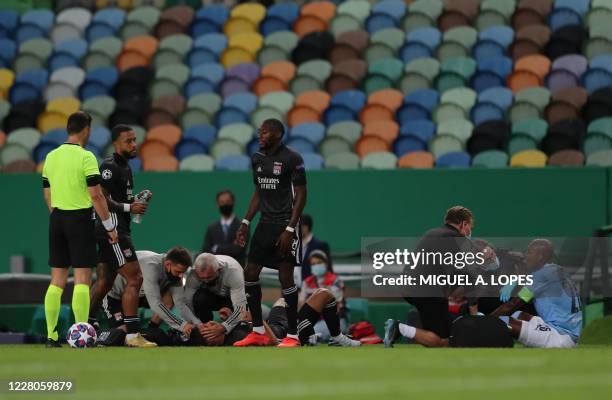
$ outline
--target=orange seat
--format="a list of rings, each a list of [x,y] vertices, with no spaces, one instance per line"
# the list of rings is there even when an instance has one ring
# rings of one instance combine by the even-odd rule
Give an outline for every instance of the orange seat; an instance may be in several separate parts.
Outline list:
[[[507,79],[507,85],[515,94],[525,88],[533,87],[542,86],[542,83],[538,76],[533,73],[529,71],[519,70],[521,71],[514,71]]]
[[[382,105],[386,107],[390,110],[394,112],[403,104],[404,97],[400,91],[395,89],[385,89],[374,92],[368,98],[368,104],[378,104]]]
[[[324,112],[329,106],[331,98],[327,92],[320,90],[311,90],[301,93],[295,100],[295,105],[304,105],[316,110],[320,113]]]
[[[150,61],[141,53],[137,51],[129,50],[127,51],[123,51],[118,57],[116,63],[119,71],[124,71],[133,67],[148,66]]]
[[[258,98],[268,93],[279,91],[287,91],[287,85],[283,82],[275,77],[267,76],[262,76],[254,83],[252,88],[254,95],[255,93]]]
[[[145,57],[150,60],[155,54],[157,50],[158,46],[158,40],[151,36],[137,36],[126,41],[124,45],[124,50],[129,50],[136,51],[140,53]]]
[[[261,76],[270,76],[276,78],[286,84],[294,77],[296,71],[296,67],[291,61],[278,61],[268,64],[263,68],[261,72]]]
[[[178,126],[170,124],[165,124],[156,126],[148,131],[146,136],[148,140],[157,140],[162,142],[166,144],[172,148],[178,144],[181,139],[182,135],[182,131]]]
[[[363,127],[363,136],[373,136],[378,137],[384,140],[390,145],[392,144],[399,134],[399,125],[395,121],[391,120],[377,120],[369,123]]]
[[[385,151],[390,151],[390,144],[386,141],[380,137],[376,136],[368,135],[364,135],[359,139],[355,145],[355,149],[357,154],[362,158],[371,153]]]
[[[148,171],[166,172],[170,172],[177,171],[179,166],[179,162],[174,156],[170,155],[161,155],[161,156],[143,159],[143,170]]]
[[[301,10],[301,15],[308,16],[314,16],[327,23],[336,15],[336,7],[335,3],[327,1],[315,1],[304,5]]]
[[[404,155],[398,160],[397,166],[400,168],[434,168],[435,160],[433,154],[425,151],[414,151],[416,152],[411,152]]]
[[[378,104],[367,104],[361,111],[359,115],[360,120],[363,126],[373,122],[379,121],[390,120],[394,120],[394,113],[386,107],[382,105]]]
[[[327,23],[324,21],[314,16],[300,16],[294,23],[293,28],[294,32],[300,37],[302,37],[310,33],[315,32],[321,32],[327,30]]]
[[[0,131],[0,148],[5,144],[6,140],[6,134],[2,131]]]
[[[531,72],[537,76],[542,82],[550,70],[551,64],[551,60],[547,57],[540,54],[531,54],[523,57],[517,60],[514,67],[515,71],[527,71]]]
[[[310,122],[320,122],[321,118],[321,114],[316,110],[308,106],[304,105],[295,105],[289,112],[287,118],[288,123],[290,127],[292,127],[303,123]]]
[[[139,149],[140,156],[141,160],[154,158],[160,156],[169,155],[173,154],[172,148],[166,143],[158,140],[147,140],[142,143]]]

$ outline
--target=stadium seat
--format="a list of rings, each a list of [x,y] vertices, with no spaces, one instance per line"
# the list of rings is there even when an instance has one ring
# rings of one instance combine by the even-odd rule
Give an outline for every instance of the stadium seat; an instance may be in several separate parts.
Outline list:
[[[185,158],[181,160],[179,168],[182,171],[192,171],[203,172],[212,171],[214,168],[214,159],[208,155],[202,154],[197,154]]]
[[[473,167],[500,168],[505,168],[508,164],[509,157],[507,153],[499,150],[490,150],[479,153],[473,157],[472,162]]]
[[[547,156],[542,152],[538,150],[524,150],[513,155],[510,161],[510,167],[542,167],[546,166]]]
[[[406,154],[399,159],[397,164],[399,168],[419,168],[424,169],[433,168],[434,164],[434,157],[431,153],[424,151],[414,151]]]
[[[349,152],[339,153],[332,154],[325,158],[325,169],[336,169],[345,170],[358,169],[360,165],[360,160],[358,156],[354,153]]]
[[[374,152],[366,155],[362,158],[361,163],[361,168],[382,169],[395,169],[397,162],[397,158],[394,153],[386,152]]]
[[[450,152],[442,155],[436,159],[436,168],[465,168],[470,166],[471,162],[471,158],[469,154],[465,152]]]

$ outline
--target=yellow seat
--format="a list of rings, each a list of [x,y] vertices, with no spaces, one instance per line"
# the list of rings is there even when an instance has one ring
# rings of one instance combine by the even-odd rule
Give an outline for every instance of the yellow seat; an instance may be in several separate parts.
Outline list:
[[[255,56],[263,44],[263,39],[261,35],[257,33],[243,33],[228,37],[228,47],[241,48],[247,51]]]
[[[9,90],[13,83],[15,78],[15,74],[11,70],[7,69],[0,69],[0,87],[4,92],[8,93]]]
[[[224,31],[225,35],[229,37],[235,35],[243,33],[257,33],[257,26],[250,20],[243,18],[231,18],[224,24]]]
[[[256,27],[263,20],[266,15],[266,8],[262,5],[258,3],[243,3],[233,8],[230,14],[231,18],[244,18],[250,20]]]
[[[81,103],[78,99],[71,97],[59,97],[61,98],[56,98],[47,103],[46,110],[58,112],[68,117],[72,114],[80,110]]]
[[[245,63],[251,63],[255,61],[255,56],[249,52],[241,48],[229,48],[224,51],[221,57],[221,62],[226,69],[234,65]]]
[[[68,117],[61,113],[54,111],[46,111],[38,116],[37,125],[39,131],[43,134],[52,130],[60,128],[66,128]]]
[[[525,150],[515,154],[510,161],[510,167],[545,167],[547,162],[547,158],[546,154],[538,150]]]

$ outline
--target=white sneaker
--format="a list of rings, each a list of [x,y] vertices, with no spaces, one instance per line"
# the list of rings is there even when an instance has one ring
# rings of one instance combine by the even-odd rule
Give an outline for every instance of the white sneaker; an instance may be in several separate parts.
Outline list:
[[[345,335],[341,333],[341,334],[334,338],[333,339],[337,345],[344,347],[357,347],[361,346],[361,342],[360,341],[351,339]]]

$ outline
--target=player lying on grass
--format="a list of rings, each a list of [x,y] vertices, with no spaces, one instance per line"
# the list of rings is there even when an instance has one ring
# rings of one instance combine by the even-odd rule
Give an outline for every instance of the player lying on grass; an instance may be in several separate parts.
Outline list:
[[[507,325],[512,336],[527,347],[550,348],[564,348],[575,347],[581,333],[582,315],[580,300],[574,285],[561,267],[553,263],[554,249],[550,241],[543,239],[537,239],[531,242],[525,255],[526,272],[533,274],[533,284],[519,289],[517,295],[497,308],[491,315],[500,317]],[[418,343],[428,347],[448,347],[448,339],[443,339],[434,333],[389,319],[385,324],[385,347],[392,347],[394,342],[401,336],[411,339]],[[539,316],[533,316],[523,311],[515,311],[530,302],[534,302],[535,309]]]

